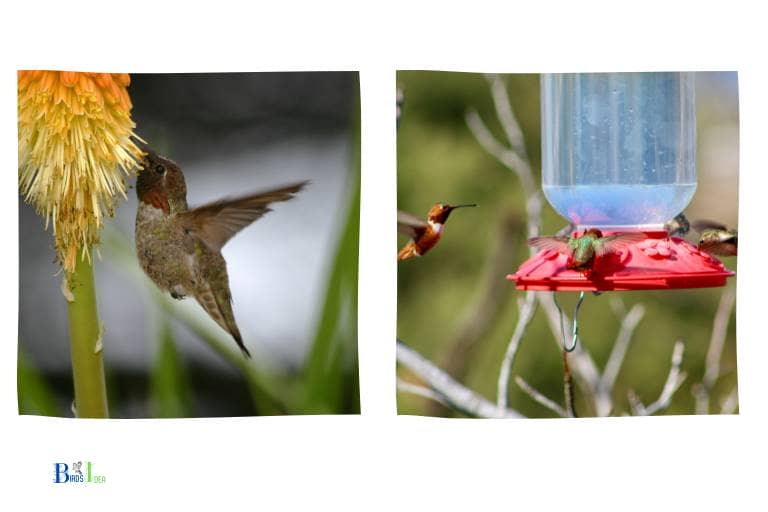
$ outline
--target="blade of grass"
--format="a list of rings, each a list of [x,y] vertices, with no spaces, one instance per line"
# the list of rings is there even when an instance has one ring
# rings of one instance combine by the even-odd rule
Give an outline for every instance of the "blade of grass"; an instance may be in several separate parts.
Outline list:
[[[360,187],[360,114],[359,97],[352,116],[352,193],[329,280],[322,313],[315,339],[304,370],[304,396],[302,413],[356,413],[360,411],[357,354],[357,299]]]
[[[163,318],[158,334],[156,359],[151,378],[150,389],[153,416],[163,418],[177,418],[194,416],[190,384],[185,369],[184,364],[177,349],[173,331],[169,322]]]

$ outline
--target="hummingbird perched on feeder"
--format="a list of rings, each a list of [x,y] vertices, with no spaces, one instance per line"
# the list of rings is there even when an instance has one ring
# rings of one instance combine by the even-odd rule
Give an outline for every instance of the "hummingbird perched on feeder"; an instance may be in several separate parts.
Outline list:
[[[213,320],[231,335],[245,356],[250,357],[235,321],[226,265],[220,249],[238,232],[270,211],[270,203],[290,200],[308,183],[301,182],[236,198],[219,200],[193,209],[188,208],[184,175],[177,163],[148,151],[143,159],[136,186],[139,203],[136,219],[135,240],[138,259],[143,270],[161,290],[169,292],[174,299],[183,299],[187,295],[192,295]]]
[[[592,228],[587,230],[579,237],[552,236],[536,237],[528,239],[528,244],[540,250],[551,250],[569,256],[565,268],[586,273],[591,272],[597,259],[643,240],[648,237],[643,233],[639,232],[622,233],[604,236],[599,229]]]
[[[397,261],[401,261],[425,254],[438,243],[444,230],[445,222],[453,210],[466,207],[475,207],[475,204],[452,205],[437,203],[428,211],[427,222],[407,212],[398,211],[398,231],[412,238],[399,252],[397,256]]]
[[[729,229],[725,226],[716,222],[705,220],[698,220],[693,222],[693,226],[700,234],[698,245],[699,250],[712,254],[722,256],[736,256],[738,236],[736,229]]]

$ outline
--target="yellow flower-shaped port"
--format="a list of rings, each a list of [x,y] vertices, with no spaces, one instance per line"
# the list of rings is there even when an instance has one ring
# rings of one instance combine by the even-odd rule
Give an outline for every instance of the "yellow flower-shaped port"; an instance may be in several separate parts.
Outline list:
[[[117,196],[125,197],[126,176],[136,170],[142,153],[133,140],[135,125],[130,116],[132,106],[127,90],[131,80],[128,74],[87,73],[47,71],[18,71],[18,88],[19,187],[24,197],[46,219],[46,228],[52,222],[58,259],[67,273],[74,270],[79,248],[82,257],[90,258],[89,248],[98,242],[104,215],[113,215]]]

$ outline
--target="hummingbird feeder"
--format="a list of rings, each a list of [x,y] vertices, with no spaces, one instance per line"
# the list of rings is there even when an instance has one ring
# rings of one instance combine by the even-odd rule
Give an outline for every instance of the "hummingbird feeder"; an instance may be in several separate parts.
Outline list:
[[[594,266],[587,272],[569,267],[569,255],[545,248],[521,265],[515,274],[507,276],[519,289],[558,291],[605,291],[692,288],[723,286],[732,273],[721,262],[680,237],[669,236],[663,224],[685,209],[696,191],[694,78],[693,73],[654,72],[644,73],[544,74],[541,79],[542,119],[542,185],[545,196],[554,209],[577,227],[571,237],[579,237],[589,230],[599,229],[605,237],[618,233],[643,232],[644,236],[594,260]]]

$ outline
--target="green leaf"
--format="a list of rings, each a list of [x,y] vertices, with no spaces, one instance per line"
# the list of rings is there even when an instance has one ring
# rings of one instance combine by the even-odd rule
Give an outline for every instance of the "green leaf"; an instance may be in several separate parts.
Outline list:
[[[357,300],[360,187],[360,121],[358,104],[353,115],[352,148],[352,190],[344,226],[338,246],[331,274],[328,282],[326,296],[316,336],[304,370],[303,413],[356,413],[360,412],[357,354]]]

